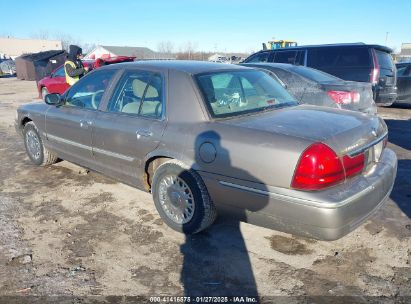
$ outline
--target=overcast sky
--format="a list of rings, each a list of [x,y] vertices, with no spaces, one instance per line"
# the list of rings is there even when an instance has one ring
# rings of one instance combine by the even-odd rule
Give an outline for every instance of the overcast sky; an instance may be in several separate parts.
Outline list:
[[[146,46],[155,50],[161,41],[172,41],[176,50],[188,42],[194,43],[198,51],[226,51],[249,52],[261,49],[261,44],[273,38],[295,40],[301,45],[346,42],[360,42],[385,44],[388,31],[387,45],[396,48],[399,52],[402,42],[411,42],[411,0],[372,1],[368,0],[323,1],[311,0],[302,1],[295,0],[271,1],[267,0],[245,1],[185,0],[165,1],[161,0],[141,1],[124,0],[118,1],[101,0],[97,1],[57,1],[53,0],[33,1],[14,0],[2,5],[0,23],[0,36],[12,36],[20,38],[30,38],[47,33],[52,38],[62,33],[70,35],[83,43],[92,43],[108,45]]]

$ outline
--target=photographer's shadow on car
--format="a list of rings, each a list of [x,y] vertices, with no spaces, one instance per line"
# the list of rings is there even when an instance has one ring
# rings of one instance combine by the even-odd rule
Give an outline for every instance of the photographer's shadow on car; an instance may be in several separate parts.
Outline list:
[[[240,227],[240,221],[247,221],[248,214],[258,211],[265,207],[268,202],[268,196],[260,195],[256,198],[254,193],[252,200],[247,200],[247,196],[244,191],[240,191],[243,197],[239,198],[240,192],[215,180],[228,180],[226,176],[219,179],[209,177],[210,172],[217,172],[216,167],[223,166],[228,175],[241,177],[243,181],[259,182],[248,172],[234,166],[228,150],[224,148],[224,141],[216,131],[206,131],[196,137],[194,143],[195,162],[188,171],[199,172],[197,178],[201,178],[202,184],[208,188],[198,189],[199,193],[193,193],[194,200],[199,196],[203,196],[203,205],[212,203],[213,213],[218,212],[219,217],[215,225],[206,230],[196,234],[192,234],[191,228],[183,225],[183,230],[186,234],[185,243],[181,245],[181,252],[184,258],[181,274],[181,282],[184,287],[184,295],[189,296],[252,296],[257,297],[258,293],[250,257]],[[186,172],[182,172],[179,177],[184,178]],[[243,157],[255,157],[252,155],[243,155]],[[264,184],[260,181],[261,187],[265,188]],[[223,206],[229,209],[229,215]],[[214,197],[215,201],[211,201],[210,197]],[[197,212],[205,212],[199,208]],[[214,214],[209,217],[215,218]]]

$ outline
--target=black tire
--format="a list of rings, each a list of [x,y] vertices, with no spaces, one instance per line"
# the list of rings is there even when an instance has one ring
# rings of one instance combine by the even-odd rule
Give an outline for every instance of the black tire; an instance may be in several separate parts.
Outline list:
[[[44,147],[42,139],[38,130],[33,121],[26,123],[23,130],[24,142],[27,154],[33,163],[39,166],[45,166],[50,165],[56,163],[58,158],[56,154],[53,153]]]
[[[43,87],[41,90],[41,95],[43,100],[45,100],[45,97],[48,93],[49,95],[49,93],[46,87]]]
[[[199,175],[193,170],[187,167],[182,163],[176,160],[171,160],[164,163],[158,167],[154,174],[152,185],[152,193],[154,202],[157,210],[165,223],[174,230],[188,234],[195,234],[209,227],[215,221],[217,214],[215,207],[210,197],[203,181]],[[185,223],[177,223],[167,214],[161,202],[160,195],[160,183],[168,176],[173,176],[178,177],[185,182],[192,194],[194,210],[189,221]]]

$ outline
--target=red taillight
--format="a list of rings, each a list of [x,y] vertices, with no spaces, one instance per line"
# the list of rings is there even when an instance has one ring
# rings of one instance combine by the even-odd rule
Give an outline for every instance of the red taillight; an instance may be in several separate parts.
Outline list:
[[[379,80],[379,65],[376,53],[375,54],[375,50],[372,50],[373,65],[374,67],[371,72],[370,78],[370,82],[373,84],[378,84]]]
[[[294,188],[304,190],[317,190],[337,184],[345,179],[344,169],[340,160],[334,151],[326,145],[321,143],[315,143],[305,150],[302,155],[296,168],[291,186]]]
[[[342,157],[342,161],[332,149],[323,143],[315,143],[306,149],[301,156],[296,168],[291,186],[293,188],[303,190],[319,190],[342,182],[346,179],[362,172],[365,166],[365,155],[364,153],[351,157],[347,155]]]
[[[365,163],[365,156],[363,152],[362,154],[356,155],[358,156],[351,157],[347,155],[343,157],[343,164],[345,171],[346,178],[353,176],[359,173],[364,169]]]
[[[352,93],[351,91],[352,102],[354,103],[358,103],[360,100],[360,94],[357,92],[353,91]]]
[[[331,91],[327,91],[327,93],[334,102],[338,104],[344,104],[358,103],[360,100],[360,95],[359,93],[354,91],[350,92],[346,91],[337,91],[333,90]]]

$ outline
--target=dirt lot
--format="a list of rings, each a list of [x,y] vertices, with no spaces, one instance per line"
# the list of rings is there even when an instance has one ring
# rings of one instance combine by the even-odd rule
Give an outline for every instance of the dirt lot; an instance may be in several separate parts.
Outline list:
[[[15,110],[20,104],[30,101],[37,96],[35,83],[8,78],[0,79],[0,302],[8,296],[20,296],[16,303],[32,296],[57,295],[77,296],[94,295],[138,295],[157,296],[196,295],[325,296],[344,295],[402,297],[411,295],[411,107],[378,109],[390,128],[390,147],[396,151],[399,159],[399,170],[394,190],[388,202],[372,219],[344,238],[333,242],[324,242],[306,239],[242,223],[234,223],[221,219],[210,229],[201,234],[187,238],[165,226],[157,214],[150,195],[86,170],[64,161],[47,168],[33,166],[26,155],[22,141],[13,128]]]

